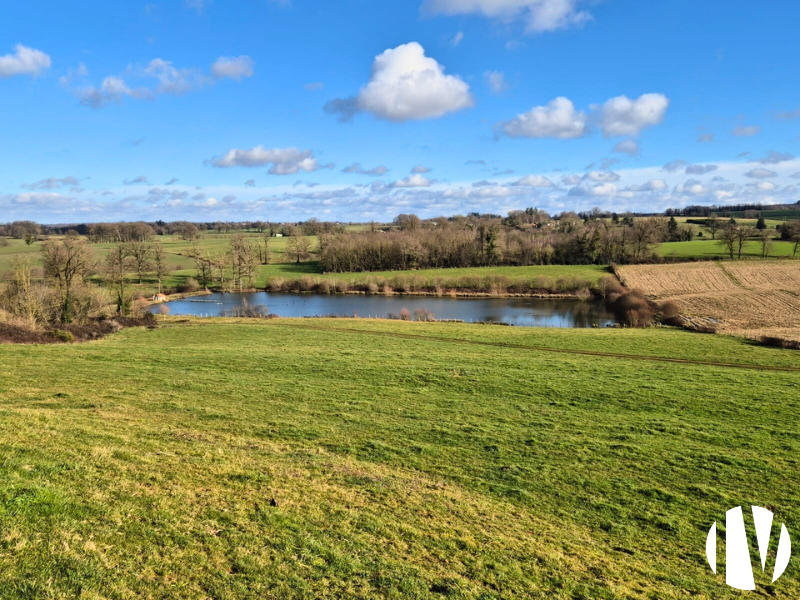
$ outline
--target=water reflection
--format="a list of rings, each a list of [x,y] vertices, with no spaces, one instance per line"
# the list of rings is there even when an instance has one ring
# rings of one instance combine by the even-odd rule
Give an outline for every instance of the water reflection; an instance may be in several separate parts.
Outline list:
[[[613,316],[604,309],[602,303],[565,299],[503,298],[446,298],[421,296],[341,295],[302,295],[262,292],[249,293],[221,293],[173,301],[168,304],[151,307],[151,311],[157,314],[188,315],[206,317],[220,316],[226,311],[242,306],[243,300],[252,306],[266,306],[271,313],[284,317],[343,316],[375,317],[384,318],[392,314],[408,313],[414,319],[416,310],[431,313],[438,319],[464,320],[468,322],[485,321],[506,323],[523,326],[554,327],[603,327],[614,322]]]

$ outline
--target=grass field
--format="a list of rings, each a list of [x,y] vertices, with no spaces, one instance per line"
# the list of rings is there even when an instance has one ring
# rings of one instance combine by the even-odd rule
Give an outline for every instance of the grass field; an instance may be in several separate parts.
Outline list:
[[[546,330],[348,320],[169,322],[159,330],[127,330],[99,342],[64,346],[0,346],[0,470],[0,598],[629,598],[740,597],[709,571],[704,555],[706,533],[714,521],[723,524],[726,509],[753,504],[771,506],[793,535],[800,528],[800,439],[794,426],[800,416],[800,353],[753,346],[739,339],[668,330]],[[796,598],[800,592],[800,572],[795,561],[777,584],[756,575],[773,598]]]
[[[677,302],[683,316],[715,319],[719,323],[714,326],[722,331],[755,338],[764,335],[773,335],[793,339],[800,339],[800,263],[793,261],[752,261],[727,261],[658,265],[637,265],[621,267],[619,271],[626,286],[638,289],[656,300]]]
[[[669,242],[660,244],[657,250],[660,255],[666,257],[689,258],[728,258],[729,254],[726,248],[710,239],[696,239],[690,242]],[[769,257],[791,257],[794,249],[794,243],[785,241],[775,240],[773,248]],[[749,241],[744,244],[742,256],[750,258],[754,257],[761,258],[762,254],[762,247],[759,241]]]

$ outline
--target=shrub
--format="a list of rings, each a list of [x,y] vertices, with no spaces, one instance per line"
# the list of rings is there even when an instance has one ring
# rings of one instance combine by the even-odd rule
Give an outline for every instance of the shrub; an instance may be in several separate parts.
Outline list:
[[[271,292],[280,292],[284,291],[285,285],[285,279],[278,277],[270,277],[266,285],[266,289]]]
[[[406,308],[401,309],[401,310],[399,314],[399,318],[404,321],[406,321],[410,320],[411,315],[410,311]]]
[[[607,295],[607,306],[614,314],[618,321],[632,327],[644,327],[652,324],[654,317],[654,305],[640,292],[636,290],[617,296],[613,301]]]
[[[377,283],[371,282],[367,284],[367,289],[366,291],[370,294],[376,294],[378,293],[380,289]]]
[[[327,279],[323,279],[318,282],[317,287],[317,292],[325,294],[330,294],[333,287],[333,285],[331,281]]]
[[[418,308],[414,313],[416,321],[425,322],[431,322],[435,321],[435,316],[433,313],[422,308]]]
[[[75,336],[71,332],[59,329],[55,329],[47,332],[47,334],[53,338],[61,342],[68,343],[75,341]]]
[[[181,291],[185,293],[194,292],[200,289],[200,285],[196,279],[189,276],[184,282],[181,287]]]

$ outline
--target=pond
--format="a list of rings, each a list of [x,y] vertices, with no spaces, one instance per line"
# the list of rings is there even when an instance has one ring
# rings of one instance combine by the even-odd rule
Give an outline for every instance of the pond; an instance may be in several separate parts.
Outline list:
[[[157,314],[209,317],[223,316],[225,312],[242,306],[245,299],[250,306],[266,306],[270,313],[283,317],[351,316],[384,318],[407,311],[414,320],[416,311],[426,311],[439,320],[461,320],[467,322],[497,322],[520,326],[573,328],[602,327],[615,323],[613,315],[606,310],[601,302],[566,299],[506,298],[451,298],[420,296],[344,295],[291,294],[283,293],[254,292],[250,293],[220,293],[183,299],[151,307],[151,311]]]

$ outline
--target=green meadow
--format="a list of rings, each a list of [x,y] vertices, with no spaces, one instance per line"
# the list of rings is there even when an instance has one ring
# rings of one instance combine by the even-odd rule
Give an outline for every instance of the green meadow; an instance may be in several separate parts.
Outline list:
[[[724,532],[725,511],[736,506],[768,505],[794,536],[800,529],[800,397],[800,353],[756,346],[739,339],[657,328],[642,330],[557,330],[359,320],[194,321],[171,318],[154,330],[128,329],[100,341],[76,345],[0,346],[0,598],[213,598],[217,599],[368,598],[740,598],[705,563],[705,535],[715,520]],[[800,593],[800,573],[795,560],[778,584],[756,572],[766,596],[795,599]],[[775,559],[772,545],[766,573]]]

